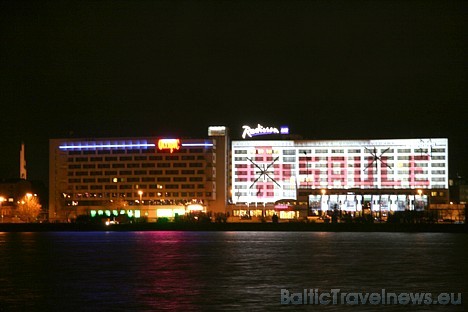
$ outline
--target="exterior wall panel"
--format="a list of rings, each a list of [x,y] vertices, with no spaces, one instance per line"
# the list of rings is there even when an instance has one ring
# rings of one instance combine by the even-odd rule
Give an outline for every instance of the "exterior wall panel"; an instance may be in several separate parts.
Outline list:
[[[448,189],[448,139],[422,139],[315,141],[310,140],[232,141],[232,186],[234,203],[268,203],[287,198],[296,199],[297,189],[332,189],[336,190],[359,189],[379,190],[406,189]]]

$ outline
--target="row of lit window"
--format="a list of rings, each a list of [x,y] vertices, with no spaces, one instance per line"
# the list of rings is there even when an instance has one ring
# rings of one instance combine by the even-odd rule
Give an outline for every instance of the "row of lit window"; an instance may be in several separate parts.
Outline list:
[[[193,175],[198,174],[196,175],[201,175],[205,174],[205,170],[147,170],[149,171],[143,170],[123,170],[119,171],[114,170],[110,171],[79,171],[75,172],[71,171],[67,172],[67,176],[110,176],[117,175],[126,176],[130,176],[137,175],[135,176],[152,175]]]
[[[307,163],[325,162],[327,163],[331,161],[339,162],[341,163],[345,162],[346,158],[345,156],[340,157],[332,156],[326,157],[299,157],[299,161]],[[397,156],[397,160],[413,160],[419,162],[426,163],[430,160],[444,160],[447,158],[444,156],[435,156],[431,157],[419,156]],[[356,157],[347,157],[348,162],[352,162],[357,163],[365,162],[373,157],[365,154],[363,157],[358,156]],[[396,158],[393,156],[381,156],[382,161],[391,161]],[[256,157],[255,160],[262,161],[262,157]],[[268,162],[269,157],[265,158]]]
[[[308,170],[304,169],[299,171],[299,175],[326,175],[330,174],[335,175],[339,175],[346,174],[351,175],[356,174],[360,176],[361,172],[360,168],[356,168],[356,170],[348,170],[346,171],[342,168],[330,168],[328,169],[312,169]],[[428,174],[428,170],[418,170],[417,171],[415,167],[414,170],[401,170],[395,171],[399,175],[407,175],[413,172],[416,174]],[[258,171],[254,170],[249,171],[237,170],[235,173],[236,176],[252,175],[256,175]],[[440,174],[444,175],[446,170],[432,170],[430,174],[436,175]],[[384,168],[386,175],[393,175],[395,172],[394,170]],[[287,177],[291,176],[291,171],[282,171],[282,176],[287,176]],[[373,168],[369,168],[367,173],[371,173]]]
[[[343,163],[345,162],[344,156],[343,159],[329,159],[325,157],[318,157],[313,160],[311,158],[310,162],[313,163],[322,161],[326,163],[333,161]],[[262,161],[273,162],[274,158],[270,157],[255,157],[254,161]],[[294,163],[298,160],[294,157],[282,157],[282,162]],[[362,160],[362,162],[360,158],[358,159],[348,158],[348,161],[352,161],[357,164],[366,162],[365,156]],[[246,157],[234,157],[234,161],[238,162],[245,161],[252,161]],[[399,156],[397,160],[410,160],[412,156]],[[431,160],[445,160],[445,156],[434,156]],[[414,156],[414,161],[425,161],[425,162],[429,161],[428,157],[427,159],[418,159],[419,156]],[[389,157],[381,157],[384,162],[388,160],[394,160],[393,156]],[[367,160],[371,158],[370,156]]]
[[[255,191],[257,192],[251,192],[250,194],[247,192],[237,192],[236,191],[235,196],[239,197],[242,196],[254,196],[258,197],[265,196],[273,197],[275,196],[274,192],[261,192]]]
[[[71,157],[67,158],[67,162],[100,162],[104,161],[106,162],[129,161],[184,161],[201,160],[205,160],[205,155],[199,155],[197,156],[165,156],[166,157],[160,156],[123,156],[119,157],[115,156],[101,157]]]
[[[277,186],[269,184],[261,186],[263,185],[261,184],[256,184],[255,188],[263,188],[271,190],[275,189]],[[296,184],[289,185],[287,184],[282,186],[282,190],[296,190],[295,185]],[[245,185],[239,184],[241,185],[236,185],[236,190],[243,189],[249,189],[250,187],[250,185]]]
[[[343,169],[339,169],[333,168],[330,172],[331,175],[345,175],[343,174],[352,175],[361,175],[361,173],[365,173],[369,174],[373,173],[372,168],[369,168],[367,172],[365,171],[361,171],[360,169],[344,171]],[[301,170],[299,171],[299,175],[328,175],[330,171],[326,170],[320,170],[317,169],[313,170]],[[385,174],[389,175],[393,175],[395,171],[384,168],[382,169],[386,170]],[[422,171],[421,172],[417,172],[415,173],[420,174],[425,173]]]
[[[154,192],[145,192],[143,198],[145,198],[149,197],[154,198],[161,197],[161,199],[174,198],[182,197],[185,198],[190,198],[190,200],[196,197],[201,198],[204,196],[207,197],[211,197],[213,193],[209,192],[166,192],[162,193]],[[126,198],[139,199],[140,197],[139,193],[131,192],[121,193],[115,192],[108,192],[104,193],[80,193],[70,194],[69,198],[75,198],[79,199],[88,198]]]
[[[169,177],[165,176],[163,177],[146,177],[138,178],[140,177],[117,178],[86,178],[80,179],[82,178],[69,178],[67,183],[112,183],[127,182],[131,183],[136,182],[184,182],[188,181],[191,182],[200,182],[204,181],[204,177]]]
[[[307,181],[312,182],[327,182],[330,180],[333,182],[337,181],[342,182],[346,182],[344,177],[339,178],[321,177],[316,176],[313,180],[312,178]],[[379,181],[377,177],[365,178],[356,177],[354,178],[348,178],[347,181],[350,182],[368,182],[370,181],[377,182]],[[253,182],[257,179],[253,177],[251,178],[235,178],[234,181],[237,182]],[[429,180],[427,178],[423,178],[415,177],[413,181],[424,182]],[[432,178],[431,181],[436,182],[444,182],[446,178]],[[407,182],[411,181],[411,178],[399,178],[398,180],[403,182]],[[394,182],[394,179],[388,179],[381,182]],[[285,182],[292,183],[288,180],[284,180],[283,183]]]
[[[190,166],[194,166],[191,164],[201,164],[197,166],[203,166],[203,163],[197,162],[189,162],[185,161],[183,162],[167,162],[145,163],[134,162],[118,163],[112,163],[113,167],[117,166],[122,167],[138,167],[142,166],[153,167],[156,165],[158,167],[169,167],[171,163],[175,166],[183,167]],[[69,163],[96,162],[86,158],[80,159],[82,158],[70,158],[66,161]],[[107,161],[104,163],[98,163],[97,167],[102,169],[105,164],[108,168],[111,164],[108,163],[112,161]],[[94,164],[83,164],[83,167],[87,166],[88,167],[93,166],[97,166]],[[76,167],[81,165],[77,164],[68,166],[74,166]],[[197,160],[203,160],[203,157],[197,158]]]
[[[252,191],[248,192],[236,192],[234,197],[236,197],[238,198],[242,196],[261,197],[275,197],[290,198],[291,196],[291,192],[275,192],[269,192],[255,191]]]
[[[72,151],[74,150],[68,151],[68,155],[107,155],[112,154],[116,155],[123,154],[156,154],[154,153],[163,154],[168,154],[171,152],[166,150],[158,151],[154,149],[121,149],[109,150],[86,150],[82,151],[78,150]],[[212,147],[204,149],[196,148],[182,148],[176,151],[178,154],[185,153],[197,154],[206,153],[213,153]]]
[[[335,168],[344,168],[346,164],[342,163],[326,163],[299,163],[299,168],[330,168],[328,167]],[[297,167],[293,164],[272,164],[269,168],[277,169],[283,166],[283,169],[291,169],[293,170]],[[255,166],[251,164],[235,164],[235,169],[248,169],[255,168]],[[359,168],[369,165],[368,163],[357,163],[353,164],[348,164],[348,168]],[[415,163],[413,167],[428,167],[428,163]],[[445,163],[432,163],[430,167],[445,167]],[[410,167],[411,165],[407,163],[399,163],[399,167]],[[389,166],[393,167],[395,163],[384,163]],[[382,167],[386,167],[384,164]]]
[[[308,149],[310,150],[299,149],[298,152],[299,155],[309,155],[314,153],[317,154],[344,154],[346,149],[314,149],[316,150]],[[431,149],[416,148],[412,149],[397,149],[397,153],[418,153],[422,154],[433,153],[445,153],[445,148],[433,148]],[[252,149],[248,150],[242,149],[235,149],[233,154],[280,154],[280,150],[276,150]],[[351,149],[347,149],[347,153],[352,154],[363,154],[361,153],[369,154],[370,152],[374,152],[374,148],[369,148],[355,149],[349,148]],[[380,148],[382,149],[376,149],[376,153],[394,153],[394,149]],[[282,150],[282,155],[296,155],[296,149],[288,150]]]
[[[68,183],[109,183],[112,181],[113,183],[134,182],[156,182],[154,181],[163,182],[171,182],[171,178],[173,182],[201,182],[205,179],[202,177],[162,177],[158,178],[152,177],[141,177],[143,178],[135,177],[122,177],[116,178],[109,179],[111,178],[83,178],[82,180],[79,178],[70,178]]]
[[[154,167],[163,168],[171,168],[169,167],[178,168],[183,168],[190,167],[192,168],[203,167],[204,163],[172,163],[172,167],[170,163],[130,163],[124,164],[126,163],[115,163],[111,164],[105,163],[100,164],[82,164],[84,165],[78,164],[69,164],[68,167],[69,170],[94,169],[98,168],[100,169],[115,168],[113,169],[120,168],[156,168]]]
[[[77,185],[75,186],[75,190],[103,190],[101,189],[108,190],[125,190],[134,189],[134,185],[119,185],[111,184],[109,185]],[[182,185],[174,184],[168,184],[163,188],[168,189],[202,189],[206,188],[204,184],[180,184]]]

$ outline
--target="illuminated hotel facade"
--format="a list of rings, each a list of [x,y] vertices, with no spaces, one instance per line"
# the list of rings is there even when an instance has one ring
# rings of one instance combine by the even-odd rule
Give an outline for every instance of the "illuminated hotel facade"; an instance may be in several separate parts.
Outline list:
[[[138,218],[145,217],[150,221],[155,220],[160,217],[173,217],[195,211],[225,212],[228,195],[226,165],[228,148],[224,127],[215,127],[207,139],[161,139],[156,137],[134,138],[68,139],[50,139],[49,178],[49,218],[51,222],[65,222],[73,219],[80,215],[102,216],[114,219],[122,215]]]
[[[259,125],[255,128],[243,126],[241,139],[231,141],[226,126],[209,127],[207,139],[161,139],[157,137],[82,139],[50,139],[49,190],[50,194],[49,217],[51,221],[66,221],[81,215],[101,215],[113,218],[122,214],[132,217],[147,217],[150,222],[160,217],[173,217],[195,211],[227,213],[232,221],[239,220],[243,217],[270,217],[276,214],[282,219],[298,219],[336,209],[354,214],[370,211],[386,212],[408,210],[424,210],[432,203],[448,203],[448,140],[444,138],[420,139],[348,140],[305,140],[289,135],[287,127],[263,127]]]
[[[286,219],[302,217],[319,212],[337,209],[354,214],[361,213],[363,209],[382,212],[407,210],[424,210],[430,202],[448,203],[448,139],[348,140],[251,140],[232,141],[232,175],[231,179],[233,210],[233,214],[241,216],[246,213],[256,216],[275,213]]]

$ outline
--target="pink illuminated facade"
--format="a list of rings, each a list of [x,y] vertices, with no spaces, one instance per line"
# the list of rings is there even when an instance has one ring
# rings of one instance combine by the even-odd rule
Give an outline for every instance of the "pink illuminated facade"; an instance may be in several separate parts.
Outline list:
[[[310,205],[325,209],[335,204],[344,209],[356,210],[363,205],[365,201],[372,203],[379,207],[386,201],[389,210],[414,209],[420,205],[427,205],[429,197],[444,198],[448,196],[448,139],[396,139],[394,140],[341,140],[325,141],[303,140],[248,140],[232,142],[232,202],[239,205],[246,204],[250,206],[267,206],[288,199],[292,202],[301,200],[301,195],[307,194]]]

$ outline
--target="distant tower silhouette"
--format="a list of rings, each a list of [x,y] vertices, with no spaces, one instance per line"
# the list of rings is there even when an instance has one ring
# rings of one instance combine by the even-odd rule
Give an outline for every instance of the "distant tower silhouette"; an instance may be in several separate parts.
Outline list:
[[[27,178],[27,173],[25,155],[25,147],[24,142],[21,143],[20,156],[20,178],[26,180]]]

